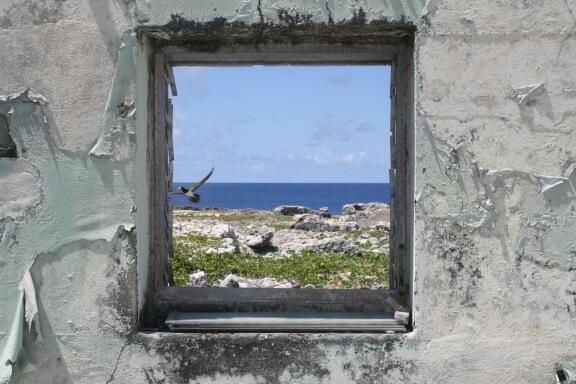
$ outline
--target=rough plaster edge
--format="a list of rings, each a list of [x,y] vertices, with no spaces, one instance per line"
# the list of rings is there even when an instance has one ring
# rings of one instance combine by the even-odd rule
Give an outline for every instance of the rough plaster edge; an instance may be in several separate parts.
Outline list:
[[[22,91],[16,92],[6,95],[0,95],[0,102],[7,102],[15,100],[21,97],[24,97],[23,101],[27,101],[37,103],[41,105],[47,105],[47,99],[43,96],[36,92],[30,88],[26,88],[26,89]]]
[[[48,103],[46,98],[30,88],[26,88],[25,90],[4,95],[0,95],[0,103],[5,102],[11,102],[19,99],[23,102],[38,103],[41,107]],[[129,232],[133,230],[136,226],[132,223],[119,224],[119,228]],[[124,118],[133,118],[135,114],[135,110],[130,108],[126,115],[121,116]],[[37,208],[42,204],[43,198],[30,208],[32,209]],[[14,112],[14,108],[11,104],[9,114]],[[48,124],[45,114],[43,123],[47,126]],[[30,266],[34,264],[36,258],[35,256],[30,264]],[[115,237],[111,236],[110,238],[103,240],[110,241]],[[42,177],[39,173],[37,177]],[[117,233],[119,229],[113,232]],[[134,33],[131,37],[135,37]],[[21,159],[16,159],[14,160],[18,161]],[[39,171],[34,167],[37,172]]]
[[[541,193],[544,193],[553,189],[561,185],[565,182],[569,180],[568,178],[555,176],[548,176],[541,175],[537,176],[540,181],[541,185]]]
[[[33,280],[29,270],[25,272],[25,273],[22,279],[19,284],[19,290],[24,292],[25,312],[24,317],[27,323],[28,323],[29,331],[33,322],[37,333],[37,337],[36,341],[42,341],[42,337],[40,329],[38,320],[34,321],[37,317],[38,313],[38,307],[37,302],[36,293]]]
[[[8,125],[10,125],[10,117],[15,111],[12,103],[20,99],[24,102],[36,103],[41,106],[44,106],[48,103],[46,98],[42,95],[29,88],[24,89],[24,90],[5,95],[0,95],[0,103],[9,103],[9,108],[6,114],[8,121]],[[16,217],[7,216],[7,218],[14,220],[19,219],[40,206],[44,200],[43,185],[41,182],[39,185],[39,195],[40,197],[37,202],[28,208],[20,215]],[[33,164],[29,163],[27,164],[34,169],[38,178],[41,178],[38,169]],[[44,116],[44,124],[48,125],[48,123],[45,113]],[[22,161],[23,159],[19,156],[13,161]]]
[[[19,297],[13,321],[0,358],[0,384],[7,384],[15,374],[20,373],[24,370],[33,369],[26,361],[20,362],[18,358],[22,356],[23,340],[31,331],[32,323],[34,323],[37,343],[42,341],[38,316],[38,308],[34,283],[28,268],[24,273],[18,287],[19,291]],[[19,99],[23,102],[38,103],[41,107],[47,104],[46,98],[29,88],[22,91],[0,96],[0,103],[10,103]],[[135,228],[135,224],[120,224],[116,232],[125,231],[130,232]],[[134,109],[131,108],[121,118],[134,118]],[[14,109],[12,105],[8,111],[8,116],[14,113]],[[28,322],[28,333],[24,332],[24,324]],[[35,263],[37,256],[33,258],[31,265]],[[47,124],[46,116],[44,116],[44,123]],[[41,201],[36,206],[40,205]]]
[[[572,200],[576,199],[576,167],[567,177],[557,176],[545,176],[510,168],[496,169],[483,169],[474,158],[474,153],[462,145],[455,145],[439,137],[433,133],[426,119],[426,115],[420,108],[419,115],[421,128],[418,134],[423,141],[431,144],[441,155],[442,159],[437,158],[438,166],[448,171],[454,167],[466,172],[471,179],[481,185],[484,191],[482,193],[486,202],[482,207],[484,211],[478,214],[466,215],[460,214],[456,215],[447,214],[435,217],[426,216],[430,219],[442,221],[448,219],[455,220],[459,226],[469,231],[486,230],[493,236],[499,239],[504,247],[505,241],[505,230],[502,224],[503,213],[498,210],[499,197],[495,194],[495,189],[502,181],[510,179],[523,179],[539,189],[538,195],[548,206],[551,202],[564,200],[566,191],[570,191]],[[551,259],[544,261],[533,255],[528,258],[537,264],[551,265],[562,270],[571,270],[573,261],[569,258],[567,262],[548,264]],[[420,201],[428,183],[424,181],[418,184],[416,192],[416,202],[420,207]],[[510,254],[509,248],[505,253]],[[552,254],[548,256],[556,256]]]
[[[14,315],[13,321],[0,358],[0,384],[8,384],[12,376],[16,373],[22,373],[31,369],[36,369],[24,361],[21,365],[19,359],[22,355],[23,343],[25,337],[31,335],[31,329],[33,324],[36,337],[34,342],[43,342],[39,320],[37,299],[35,286],[29,268],[24,274],[18,286],[19,294],[18,303]],[[136,225],[131,224],[123,224],[118,226],[117,230],[114,237],[118,237],[118,233],[129,233],[133,231]],[[24,324],[28,324],[28,332],[24,332],[25,328]],[[105,240],[109,243],[115,239]],[[35,257],[32,264],[33,266],[37,258]]]
[[[9,381],[13,373],[15,363],[22,347],[24,310],[24,293],[20,292],[16,309],[13,320],[2,355],[0,357],[0,384],[7,384]]]
[[[134,120],[135,116],[134,98],[135,88],[135,59],[136,37],[134,31],[129,31],[124,34],[117,58],[115,71],[103,117],[103,126],[96,143],[90,151],[90,156],[94,158],[105,159],[110,159],[114,157],[115,137],[119,131],[118,127],[123,125],[123,122],[127,120]]]
[[[37,317],[38,309],[36,296],[36,292],[30,271],[28,269],[25,273],[19,284],[19,294],[18,302],[9,334],[0,359],[0,384],[5,384],[9,383],[11,377],[20,366],[17,364],[22,351],[24,338],[30,331],[33,322],[35,326],[36,342],[42,342],[39,321]],[[28,323],[28,333],[24,334],[25,323]]]

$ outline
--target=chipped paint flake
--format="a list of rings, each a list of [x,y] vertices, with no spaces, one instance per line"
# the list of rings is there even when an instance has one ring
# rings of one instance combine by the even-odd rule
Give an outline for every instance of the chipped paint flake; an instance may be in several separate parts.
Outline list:
[[[125,35],[118,53],[116,68],[103,118],[103,127],[95,145],[90,152],[91,157],[99,159],[113,159],[118,160],[130,158],[134,150],[135,98],[135,68],[136,38],[135,33],[130,32]]]
[[[550,176],[537,176],[540,181],[541,185],[541,193],[544,193],[560,185],[569,179],[564,177]]]
[[[516,88],[514,90],[515,94],[518,104],[522,106],[527,105],[534,101],[540,96],[544,94],[545,90],[544,84],[535,84],[537,85],[532,85]]]
[[[29,331],[34,323],[36,334],[36,342],[42,342],[42,336],[40,328],[39,319],[37,318],[38,312],[38,307],[36,297],[36,292],[31,274],[27,270],[19,284],[19,290],[24,293],[24,299],[25,305],[24,318],[28,325]]]

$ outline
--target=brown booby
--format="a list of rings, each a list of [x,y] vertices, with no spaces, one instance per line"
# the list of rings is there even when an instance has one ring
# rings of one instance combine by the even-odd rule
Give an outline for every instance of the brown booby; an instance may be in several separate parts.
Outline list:
[[[172,194],[185,194],[189,201],[196,203],[200,202],[201,195],[195,192],[210,178],[214,171],[213,167],[208,174],[202,179],[194,184],[189,188],[182,187],[178,187]]]

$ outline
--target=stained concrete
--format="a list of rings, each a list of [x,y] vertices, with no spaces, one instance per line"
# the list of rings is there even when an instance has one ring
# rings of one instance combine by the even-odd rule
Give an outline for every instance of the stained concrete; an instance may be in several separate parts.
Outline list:
[[[19,301],[18,283],[28,269],[35,283],[43,342],[37,343],[31,329],[10,380],[25,383],[212,383],[219,382],[266,383],[322,382],[341,383],[555,383],[555,363],[570,366],[576,359],[576,132],[576,63],[576,4],[567,0],[538,1],[522,0],[477,2],[470,0],[300,1],[66,0],[0,0],[0,110],[17,149],[17,158],[0,157],[0,344],[3,348]],[[402,24],[415,26],[415,168],[414,331],[403,336],[262,334],[172,334],[136,331],[147,285],[148,255],[146,124],[148,66],[146,45],[137,43],[137,28],[215,27],[232,22],[263,33],[275,27],[299,27]]]

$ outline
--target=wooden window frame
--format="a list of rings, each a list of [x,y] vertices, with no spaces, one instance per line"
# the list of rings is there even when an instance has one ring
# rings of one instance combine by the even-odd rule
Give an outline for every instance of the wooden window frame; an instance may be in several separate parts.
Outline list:
[[[218,313],[230,312],[321,313],[393,313],[398,310],[411,312],[412,303],[414,203],[414,143],[412,30],[396,29],[391,31],[378,31],[364,34],[352,40],[353,44],[340,41],[319,41],[311,35],[308,42],[305,37],[297,44],[282,42],[260,45],[236,43],[222,46],[215,51],[208,52],[182,39],[172,39],[152,31],[141,32],[148,44],[150,72],[148,102],[148,151],[150,190],[150,270],[146,304],[141,323],[144,328],[162,328],[168,315],[173,312]],[[391,195],[390,269],[389,290],[272,289],[256,288],[231,289],[219,288],[174,287],[171,277],[169,256],[172,251],[172,214],[167,193],[171,188],[173,155],[171,131],[172,106],[169,97],[169,89],[176,92],[171,66],[237,66],[254,65],[391,65],[391,138],[391,168],[390,173]]]

